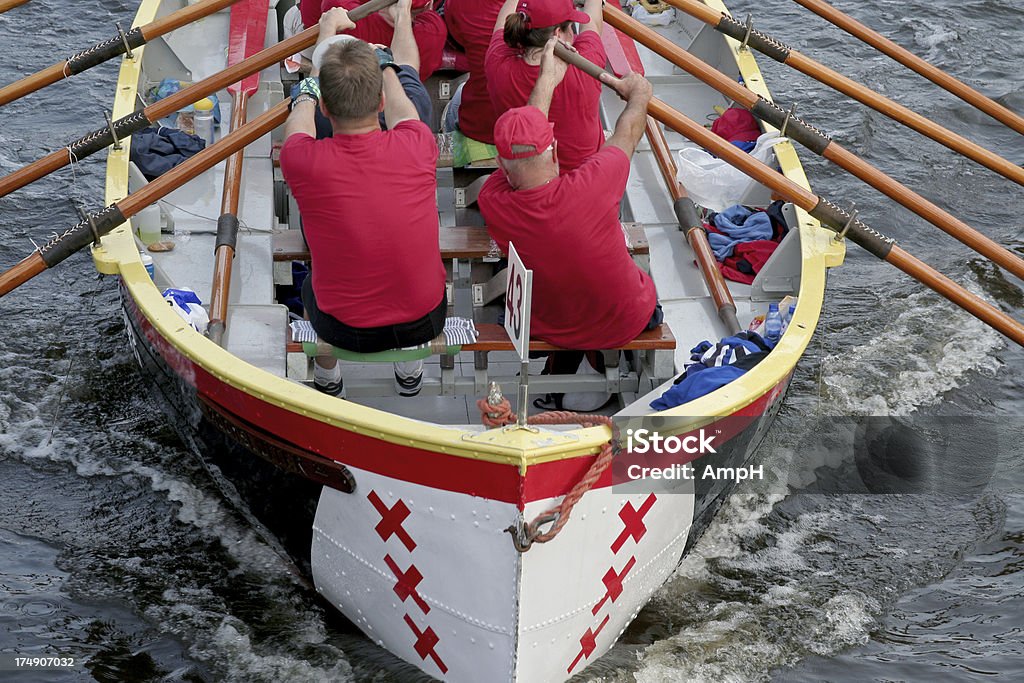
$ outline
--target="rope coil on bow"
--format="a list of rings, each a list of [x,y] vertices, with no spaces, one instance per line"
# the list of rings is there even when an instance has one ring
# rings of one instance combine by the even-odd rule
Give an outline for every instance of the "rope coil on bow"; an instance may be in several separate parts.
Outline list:
[[[530,522],[510,526],[505,531],[511,535],[513,544],[518,552],[523,553],[529,550],[533,543],[545,543],[553,540],[567,523],[574,507],[582,498],[601,478],[611,464],[613,459],[621,450],[617,434],[613,433],[612,439],[605,443],[594,462],[581,479],[563,498],[559,504],[539,515]],[[509,402],[492,386],[489,397],[477,401],[483,424],[490,428],[509,426],[517,420]],[[566,411],[549,411],[528,418],[528,424],[535,425],[577,424],[587,427],[606,425],[615,431],[611,416],[589,415]],[[542,530],[547,524],[551,526],[546,531]]]

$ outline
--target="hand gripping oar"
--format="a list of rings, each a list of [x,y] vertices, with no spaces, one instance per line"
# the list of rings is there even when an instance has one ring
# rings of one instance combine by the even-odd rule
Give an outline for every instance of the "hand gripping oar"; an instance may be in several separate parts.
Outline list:
[[[850,215],[833,203],[812,193],[693,121],[657,98],[652,98],[648,106],[648,113],[656,119],[709,151],[784,198],[802,208],[829,228],[881,259],[893,265],[1022,346],[1024,346],[1024,326],[1003,312],[972,294],[962,287],[896,245],[893,240],[870,228],[855,216]],[[558,44],[554,54],[597,79],[607,72],[580,55]]]
[[[950,235],[1020,278],[1024,278],[1024,259],[1009,251],[991,239],[900,183],[832,140],[817,129],[741,85],[641,23],[607,4],[604,9],[605,22],[629,36],[750,111],[758,118],[775,127],[784,130],[785,135],[799,142],[810,150],[831,161],[902,205],[921,216]]]
[[[218,220],[208,333],[211,340],[220,345],[224,332],[232,274],[232,265],[236,245],[239,222],[237,217],[245,150],[240,150],[228,158],[225,168],[221,210],[221,214]],[[232,66],[250,57],[262,46],[265,39],[268,8],[265,0],[245,0],[232,7],[230,19],[228,65]],[[249,97],[257,92],[259,84],[259,70],[240,82],[233,84],[227,89],[232,96],[232,130],[236,130],[245,124]]]
[[[6,12],[7,10],[12,9],[28,2],[28,0],[0,0],[0,13]]]
[[[720,318],[731,335],[743,330],[738,321],[736,305],[719,268],[693,201],[687,196],[682,185],[677,179],[677,173],[668,144],[663,132],[654,119],[648,115],[645,132],[660,170],[673,200],[673,206],[680,228],[685,234],[699,268],[714,302]]]
[[[822,0],[793,0],[802,6],[883,53],[1019,133],[1024,134],[1024,117],[1007,108],[909,51]]]
[[[124,32],[119,25],[117,35],[52,66],[19,80],[0,89],[0,106],[4,105],[58,81],[86,70],[117,56],[128,53],[153,39],[227,7],[238,0],[207,0],[185,7],[151,23]]]
[[[95,242],[134,215],[221,161],[283,123],[289,114],[289,99],[276,105],[262,115],[223,138],[118,202],[93,214],[61,235],[54,238],[10,269],[0,274],[0,298],[44,270],[51,268],[82,248]]]
[[[977,144],[937,124],[925,117],[889,99],[827,67],[757,30],[694,0],[664,0],[670,5],[708,24],[720,32],[744,43],[775,60],[799,71],[959,153],[1019,184],[1024,185],[1024,169]]]
[[[315,43],[319,32],[318,27],[314,26],[239,63],[156,102],[139,111],[113,122],[86,135],[62,149],[54,152],[0,179],[0,198],[13,191],[73,162],[78,161],[157,122],[161,119],[208,96],[251,74],[304,50]],[[351,20],[357,21],[396,2],[398,0],[371,0],[348,13]]]

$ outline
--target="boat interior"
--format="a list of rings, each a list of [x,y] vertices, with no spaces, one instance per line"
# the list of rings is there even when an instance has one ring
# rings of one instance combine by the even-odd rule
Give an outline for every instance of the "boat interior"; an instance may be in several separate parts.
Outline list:
[[[476,400],[486,395],[489,382],[497,379],[506,395],[515,396],[521,364],[496,322],[503,307],[505,285],[501,254],[488,238],[474,200],[485,177],[496,169],[491,162],[456,169],[444,165],[444,137],[437,174],[437,206],[449,284],[449,314],[473,319],[491,344],[488,350],[464,350],[456,355],[434,355],[426,360],[423,388],[418,397],[406,398],[395,394],[391,363],[342,363],[348,400],[415,419],[449,425],[471,425],[480,422]],[[653,274],[666,321],[647,342],[628,352],[605,352],[606,372],[565,376],[541,376],[544,359],[530,361],[530,395],[558,392],[614,395],[602,413],[646,414],[650,403],[680,371],[693,346],[704,339],[717,340],[727,334],[674,213],[672,203],[646,138],[635,154],[621,213],[625,238],[639,264]],[[312,386],[311,360],[288,337],[289,313],[282,293],[293,284],[293,262],[303,259],[299,211],[275,162],[283,131],[279,129],[246,148],[239,215],[240,222],[224,348],[259,369]],[[152,253],[157,287],[191,287],[207,304],[213,280],[214,252],[224,173],[223,161],[147,209],[149,221],[159,216],[164,239],[175,243],[172,251]],[[224,68],[229,15],[225,10],[149,43],[145,49],[139,93],[141,101],[164,78],[195,82]],[[768,302],[799,293],[801,270],[800,230],[792,229],[751,286],[729,282],[742,326],[767,309]],[[656,95],[691,118],[708,125],[718,109],[731,106],[725,98],[639,45],[638,50]],[[655,29],[733,78],[741,77],[733,49],[725,39],[703,24],[679,13],[670,25]],[[258,93],[248,101],[250,120],[285,98],[298,74],[288,74],[279,63],[261,72]],[[439,131],[442,111],[464,75],[439,71],[425,84],[433,99],[433,130]],[[292,1],[285,0],[270,9],[266,41],[268,46],[281,40],[282,18]],[[604,126],[611,129],[623,105],[615,93],[605,88],[601,103]],[[772,200],[766,188],[752,183],[741,203],[764,207]],[[231,97],[224,91],[218,94],[222,123],[216,135],[226,134],[231,116]],[[665,132],[673,153],[690,143],[669,129]],[[163,16],[185,4],[184,0],[165,0],[158,13]],[[131,192],[147,182],[137,169],[130,169]],[[783,209],[791,228],[797,225],[797,213],[789,205]]]

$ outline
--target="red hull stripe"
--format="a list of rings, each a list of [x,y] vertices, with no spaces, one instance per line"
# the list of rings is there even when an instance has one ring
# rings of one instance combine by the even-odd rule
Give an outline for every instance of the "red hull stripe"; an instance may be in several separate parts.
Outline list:
[[[123,298],[127,311],[138,323],[147,340],[159,353],[163,360],[176,375],[189,383],[200,394],[230,412],[294,445],[351,467],[437,489],[466,494],[518,505],[521,509],[526,503],[563,495],[580,479],[595,459],[595,455],[531,465],[523,479],[517,466],[484,461],[391,443],[371,436],[351,432],[269,403],[225,383],[183,355],[166,339],[162,338],[140,311],[128,293],[124,291]],[[738,421],[735,415],[727,421],[733,431],[756,420],[785,386],[785,381],[737,414],[749,417]],[[611,486],[612,478],[610,468],[598,483],[597,488]]]

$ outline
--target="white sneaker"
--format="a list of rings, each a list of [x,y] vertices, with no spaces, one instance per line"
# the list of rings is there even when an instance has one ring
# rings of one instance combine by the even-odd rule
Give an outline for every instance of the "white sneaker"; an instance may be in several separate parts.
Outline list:
[[[335,366],[334,368],[328,369],[322,367],[314,361],[314,386],[317,391],[333,396],[341,398],[345,398],[345,391],[340,364]]]
[[[394,372],[396,392],[401,396],[406,397],[412,397],[418,395],[422,386],[423,364],[422,360],[416,361],[398,362],[394,363]]]

